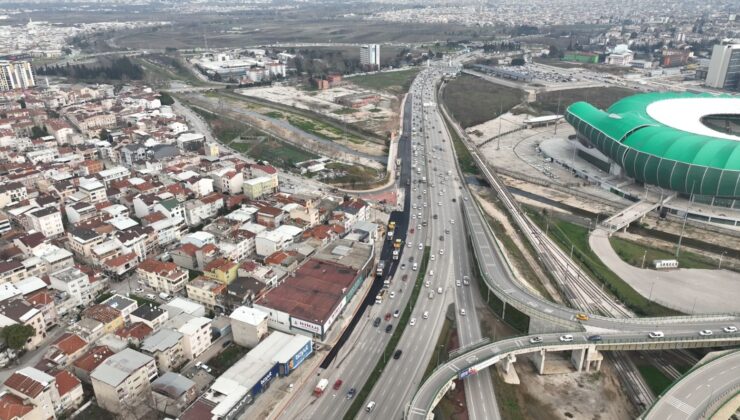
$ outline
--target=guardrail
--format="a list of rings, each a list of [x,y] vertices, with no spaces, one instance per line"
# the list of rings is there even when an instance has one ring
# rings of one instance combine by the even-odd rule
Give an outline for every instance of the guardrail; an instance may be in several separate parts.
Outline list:
[[[711,338],[695,336],[669,337],[651,339],[646,337],[642,338],[605,338],[599,342],[571,343],[553,343],[544,345],[540,343],[532,343],[528,340],[534,335],[513,337],[481,347],[475,350],[482,351],[487,348],[492,350],[484,353],[489,356],[484,359],[475,358],[471,361],[469,354],[463,354],[437,367],[427,379],[427,383],[436,375],[449,372],[448,376],[444,382],[434,390],[435,394],[433,400],[437,399],[438,395],[447,384],[457,378],[458,374],[463,371],[497,357],[501,359],[509,355],[518,355],[544,349],[548,351],[563,351],[586,348],[593,346],[598,350],[618,350],[625,346],[629,350],[639,350],[662,347],[661,345],[673,345],[677,343],[688,343],[692,342],[705,346],[713,347],[717,346],[734,345],[740,342],[740,333],[734,333],[719,337]],[[513,350],[501,352],[493,352],[494,348],[510,345],[521,339],[526,339]],[[431,412],[434,406],[416,409],[423,410],[427,413]],[[414,399],[408,409],[407,414],[414,406]]]

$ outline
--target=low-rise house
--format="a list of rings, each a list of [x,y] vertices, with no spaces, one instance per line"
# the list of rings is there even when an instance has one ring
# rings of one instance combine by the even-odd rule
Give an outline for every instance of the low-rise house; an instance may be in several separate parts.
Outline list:
[[[37,348],[46,336],[46,326],[42,312],[25,300],[20,298],[14,298],[0,302],[0,328],[18,324],[33,327],[35,334],[29,337],[25,345],[25,350],[32,350]]]
[[[112,308],[120,311],[125,321],[129,321],[131,313],[135,311],[138,307],[138,304],[136,300],[123,296],[119,294],[115,294],[110,297],[101,303],[104,305],[110,306]]]
[[[219,258],[206,265],[203,275],[208,278],[218,281],[224,284],[229,284],[237,277],[238,265],[232,261],[224,258]]]
[[[103,329],[104,333],[112,333],[119,329],[124,323],[124,319],[121,311],[106,305],[100,304],[96,304],[85,309],[82,313],[82,319],[88,318],[99,322],[103,324]]]
[[[90,373],[107,359],[115,353],[109,348],[106,346],[102,345],[90,348],[89,350],[74,361],[71,367],[72,370],[76,376],[86,383],[91,383]]]
[[[205,351],[211,344],[211,319],[200,316],[193,316],[183,312],[173,317],[166,323],[166,327],[174,329],[183,334],[183,347],[184,355],[187,360],[193,360]]]
[[[65,370],[60,370],[54,374],[55,384],[60,400],[60,412],[68,412],[80,406],[84,400],[84,395],[81,381],[73,374]]]
[[[66,366],[72,363],[83,354],[87,347],[87,343],[83,338],[76,334],[70,333],[64,333],[49,348],[44,357],[57,365]]]
[[[166,372],[152,382],[151,386],[153,393],[155,408],[159,411],[173,417],[177,417],[194,401],[197,396],[197,392],[196,383],[182,375],[172,372]]]
[[[186,287],[187,295],[189,298],[204,305],[208,310],[215,310],[217,307],[222,308],[221,299],[225,296],[226,284],[203,276],[199,276],[188,283]]]
[[[42,414],[43,418],[56,418],[56,413],[61,412],[63,410],[60,396],[56,384],[56,378],[33,367],[25,367],[12,374],[4,383],[8,391],[21,398],[30,400],[33,404],[39,408]]]

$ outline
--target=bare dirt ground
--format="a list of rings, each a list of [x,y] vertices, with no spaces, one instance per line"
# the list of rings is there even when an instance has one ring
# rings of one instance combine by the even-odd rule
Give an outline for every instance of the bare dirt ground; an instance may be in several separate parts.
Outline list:
[[[516,366],[521,382],[517,389],[518,398],[524,418],[536,420],[566,419],[585,420],[622,420],[633,419],[635,414],[629,401],[622,393],[620,385],[611,365],[604,361],[601,372],[593,373],[575,373],[538,376],[533,363],[523,356]],[[554,353],[548,353],[547,358],[567,357],[567,354],[558,355]]]

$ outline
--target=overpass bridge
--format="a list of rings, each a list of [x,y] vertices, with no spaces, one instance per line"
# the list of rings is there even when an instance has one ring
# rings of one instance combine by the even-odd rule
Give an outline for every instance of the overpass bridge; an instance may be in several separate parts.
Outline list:
[[[542,342],[531,342],[532,336],[505,340],[468,349],[438,368],[420,387],[406,411],[406,418],[427,418],[455,379],[461,379],[498,362],[504,363],[504,369],[508,370],[516,359],[517,354],[534,353],[542,371],[547,351],[571,351],[576,369],[588,368],[592,362],[600,363],[599,350],[652,350],[703,347],[734,346],[740,344],[740,333],[722,333],[724,327],[740,323],[740,317],[732,314],[646,318],[635,318],[630,311],[612,301],[605,301],[603,292],[546,236],[526,217],[506,188],[482,159],[475,148],[466,142],[473,159],[538,255],[557,280],[558,286],[569,301],[574,303],[580,310],[545,300],[517,280],[499,249],[494,236],[469,192],[464,189],[461,202],[466,226],[483,281],[491,292],[503,302],[503,314],[509,305],[530,317],[529,330],[551,333],[542,336]],[[585,307],[590,313],[588,321],[579,322],[576,317]],[[666,336],[658,339],[648,338],[648,331],[662,330]],[[572,342],[559,341],[559,334],[568,333],[574,337]],[[588,337],[596,333],[603,334],[600,342],[589,342]],[[710,336],[698,335],[701,330],[711,330],[717,333]]]

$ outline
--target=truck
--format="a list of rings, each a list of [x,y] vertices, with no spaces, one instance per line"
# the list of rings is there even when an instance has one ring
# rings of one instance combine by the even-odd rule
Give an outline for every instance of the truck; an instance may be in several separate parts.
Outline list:
[[[376,270],[376,277],[382,277],[384,273],[385,263],[385,261],[384,260],[380,260],[378,264]]]
[[[159,292],[159,296],[162,300],[166,300],[165,301],[169,299],[169,295],[166,293],[162,293],[164,292],[160,293]]]
[[[329,383],[328,379],[320,379],[318,383],[313,392],[313,395],[319,397],[317,396],[321,396],[327,387]]]
[[[392,240],[393,238],[394,233],[396,224],[395,221],[390,221],[388,225],[387,236],[387,240]]]
[[[402,247],[403,243],[403,241],[399,238],[394,241],[393,246],[392,256],[393,260],[399,260],[400,256],[400,251]]]

